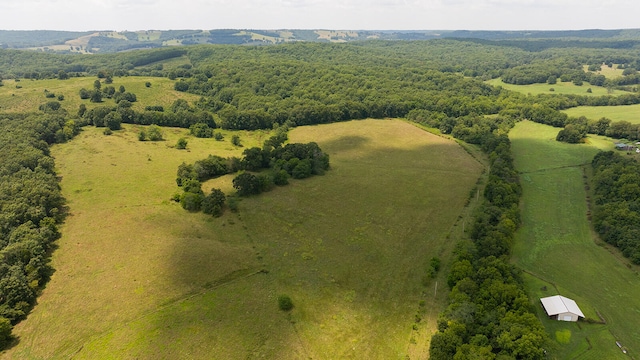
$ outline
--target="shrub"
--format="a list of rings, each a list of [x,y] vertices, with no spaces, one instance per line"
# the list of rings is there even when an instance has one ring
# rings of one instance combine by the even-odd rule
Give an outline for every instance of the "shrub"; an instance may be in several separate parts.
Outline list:
[[[237,135],[233,135],[231,141],[234,146],[238,146],[238,147],[242,146],[241,144],[240,137]]]
[[[150,125],[148,129],[147,135],[150,141],[159,141],[163,140],[163,134],[161,128],[157,125]]]
[[[233,212],[237,212],[238,211],[239,203],[240,199],[238,197],[234,196],[230,196],[228,199],[227,204],[228,208]]]
[[[184,192],[181,197],[180,202],[183,208],[186,210],[194,212],[200,211],[204,197],[200,194],[191,192]]]
[[[197,123],[190,126],[190,133],[195,136],[199,138],[209,138],[213,137],[213,129],[210,128],[207,124],[203,123]]]
[[[278,298],[278,306],[280,310],[284,311],[288,311],[292,310],[294,306],[292,301],[290,297],[287,295],[280,295]]]
[[[12,326],[10,320],[4,317],[0,317],[0,348],[4,348],[12,338],[11,332],[12,330]]]
[[[151,86],[151,82],[145,82],[145,87],[150,88]]]
[[[147,139],[146,134],[144,130],[141,130],[138,135],[139,142],[140,141],[146,141]]]
[[[225,194],[219,189],[214,188],[209,195],[204,198],[202,202],[202,211],[206,214],[210,214],[216,217],[222,215],[224,205],[226,198]]]
[[[222,141],[224,139],[224,135],[220,132],[215,132],[213,136],[215,140],[220,141]]]
[[[185,138],[181,138],[177,141],[176,146],[176,148],[179,149],[186,149],[188,143],[186,139]]]

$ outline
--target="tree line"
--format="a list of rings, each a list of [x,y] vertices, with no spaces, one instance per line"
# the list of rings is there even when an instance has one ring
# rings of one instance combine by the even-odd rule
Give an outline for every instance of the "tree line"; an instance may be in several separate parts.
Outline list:
[[[595,229],[603,240],[619,248],[623,254],[636,264],[640,264],[640,164],[634,159],[625,157],[611,151],[597,153],[592,162],[594,195],[593,224]]]
[[[49,145],[58,142],[63,142],[75,136],[80,130],[73,120],[65,120],[63,116],[47,114],[0,114],[0,347],[5,346],[10,340],[11,325],[25,318],[35,302],[37,295],[46,283],[53,271],[49,263],[51,250],[55,241],[59,238],[58,225],[64,218],[64,199],[61,194],[59,182],[54,169],[54,159],[50,156]]]
[[[538,319],[526,293],[520,271],[509,260],[516,230],[520,223],[519,203],[521,192],[518,175],[513,164],[509,140],[506,134],[491,133],[484,137],[481,146],[490,157],[490,172],[484,194],[484,202],[476,212],[469,240],[458,244],[447,282],[450,289],[449,304],[438,320],[438,330],[432,337],[430,347],[430,359],[461,359],[472,358],[495,359],[499,358],[530,359],[542,359],[546,356],[542,347],[547,338],[546,332]]]

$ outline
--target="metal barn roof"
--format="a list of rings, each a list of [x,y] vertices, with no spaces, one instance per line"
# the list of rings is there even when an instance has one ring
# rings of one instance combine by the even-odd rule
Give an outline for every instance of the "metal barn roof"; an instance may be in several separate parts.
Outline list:
[[[551,316],[563,313],[572,313],[584,318],[584,315],[574,300],[564,297],[560,295],[553,296],[540,299],[548,315]]]

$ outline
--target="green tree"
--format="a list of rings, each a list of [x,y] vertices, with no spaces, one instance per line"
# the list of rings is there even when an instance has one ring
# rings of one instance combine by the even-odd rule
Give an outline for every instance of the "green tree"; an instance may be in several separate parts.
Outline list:
[[[179,138],[177,142],[175,147],[178,149],[186,149],[188,142],[185,138]]]
[[[239,135],[233,135],[231,141],[231,143],[235,146],[239,147],[242,146],[241,141]]]
[[[94,84],[94,90],[100,90],[101,88],[101,84],[100,80],[95,80],[93,86]]]
[[[260,179],[256,176],[252,174],[247,172],[243,172],[237,176],[233,179],[233,186],[237,191],[238,195],[243,196],[248,196],[258,194],[261,192],[261,183]]]
[[[199,138],[209,138],[213,137],[213,129],[210,128],[207,124],[203,123],[197,123],[190,126],[190,133],[195,136]]]
[[[98,90],[94,90],[96,91],[91,92],[90,99],[90,101],[94,103],[98,103],[102,102],[102,92]]]
[[[6,347],[8,343],[12,340],[12,334],[11,336],[12,328],[13,328],[11,323],[10,320],[4,317],[0,317],[0,349]]]
[[[87,105],[83,104],[80,104],[79,108],[78,106],[78,117],[83,117],[84,115],[87,111]]]
[[[292,299],[287,295],[281,295],[279,296],[278,297],[278,306],[280,310],[284,311],[288,311],[292,310],[294,306],[293,303]]]
[[[184,192],[180,199],[180,203],[183,208],[188,211],[195,212],[200,211],[204,197],[202,194],[195,193],[189,192]]]
[[[202,211],[206,214],[210,214],[216,217],[222,215],[224,205],[226,198],[225,194],[219,189],[213,188],[210,193],[205,197],[202,202]]]
[[[163,140],[163,132],[161,128],[157,125],[153,124],[155,125],[150,125],[147,130],[147,138],[151,141],[159,141]]]
[[[113,131],[122,129],[121,128],[121,124],[122,120],[121,115],[117,112],[110,112],[105,116],[104,121],[105,126],[109,129]]]

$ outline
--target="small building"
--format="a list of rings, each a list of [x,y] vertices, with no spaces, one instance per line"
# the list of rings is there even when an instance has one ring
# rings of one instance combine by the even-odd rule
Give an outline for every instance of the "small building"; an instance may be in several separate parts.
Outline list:
[[[561,321],[570,321],[574,322],[579,320],[579,318],[584,318],[584,315],[574,300],[558,295],[539,299],[543,306],[549,317]]]
[[[616,150],[626,151],[630,151],[633,147],[633,146],[623,143],[616,143],[615,146]]]

